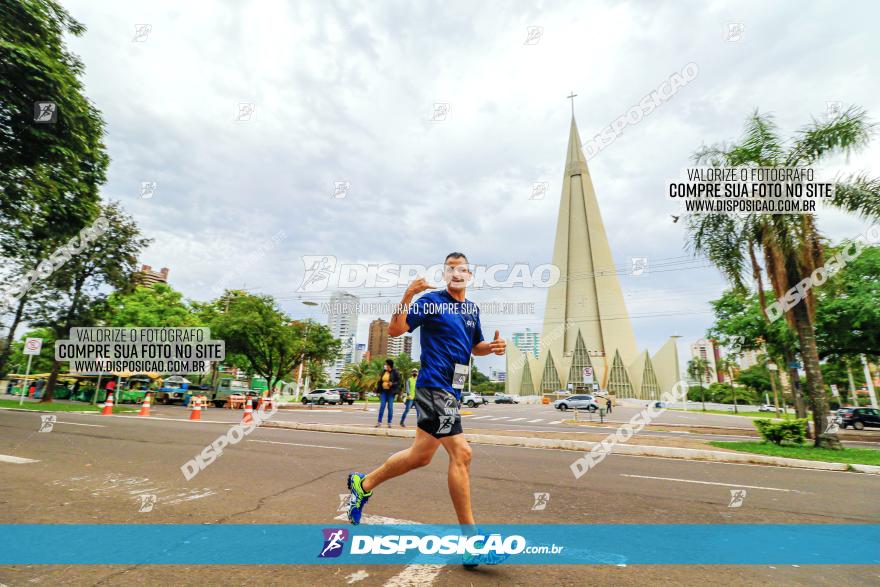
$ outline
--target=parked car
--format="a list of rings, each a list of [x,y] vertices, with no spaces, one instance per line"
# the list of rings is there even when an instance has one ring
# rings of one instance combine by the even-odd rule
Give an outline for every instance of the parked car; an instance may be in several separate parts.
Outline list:
[[[339,392],[340,398],[340,404],[344,402],[349,405],[353,405],[354,401],[359,399],[359,394],[346,388],[334,388],[333,391]]]
[[[867,427],[880,427],[880,410],[872,408],[848,408],[850,409],[840,411],[837,419],[839,426],[845,429],[850,426],[857,430],[861,430]]]
[[[330,404],[334,405],[343,403],[339,391],[332,389],[317,389],[303,396],[302,401],[304,405],[311,403],[321,405],[326,404]]]
[[[487,399],[477,394],[471,392],[463,391],[461,394],[460,405],[466,405],[471,408],[480,406],[488,403]]]
[[[554,408],[564,411],[570,409],[586,409],[592,412],[598,411],[599,406],[592,395],[586,394],[581,394],[579,395],[574,395],[564,398],[556,400],[553,404]]]
[[[516,397],[501,393],[496,393],[494,397],[494,403],[498,404],[505,403],[514,404],[518,404],[518,400]]]

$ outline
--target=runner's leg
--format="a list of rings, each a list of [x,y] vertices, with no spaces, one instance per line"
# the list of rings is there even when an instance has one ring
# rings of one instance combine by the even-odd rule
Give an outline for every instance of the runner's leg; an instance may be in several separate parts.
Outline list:
[[[449,456],[448,483],[449,492],[460,524],[464,527],[473,527],[475,524],[471,506],[469,473],[472,454],[472,450],[462,433],[440,439]]]
[[[362,484],[364,491],[369,492],[385,481],[404,474],[414,469],[428,465],[431,461],[434,454],[440,445],[440,441],[421,429],[417,429],[414,443],[408,448],[393,455],[386,460],[384,464],[369,474],[363,479]]]

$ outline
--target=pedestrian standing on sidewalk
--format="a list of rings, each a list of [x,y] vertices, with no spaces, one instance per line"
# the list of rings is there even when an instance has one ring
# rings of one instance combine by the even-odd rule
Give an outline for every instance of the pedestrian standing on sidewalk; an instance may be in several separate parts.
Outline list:
[[[393,411],[393,403],[400,387],[400,376],[398,372],[394,367],[393,359],[386,359],[383,373],[379,378],[377,385],[377,391],[380,396],[380,405],[376,427],[381,427],[383,417],[386,406],[388,410],[387,425],[388,429],[392,427]]]
[[[607,415],[612,413],[612,402],[610,398],[606,398],[606,411]]]
[[[406,382],[405,387],[406,390],[404,411],[401,417],[400,426],[405,427],[405,422],[408,412],[413,406],[415,400],[416,390],[416,384],[418,372],[418,369],[412,369],[411,376]]]

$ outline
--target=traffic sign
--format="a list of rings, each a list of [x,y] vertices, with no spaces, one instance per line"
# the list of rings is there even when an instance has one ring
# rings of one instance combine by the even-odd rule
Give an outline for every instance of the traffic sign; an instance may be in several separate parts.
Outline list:
[[[583,384],[593,384],[593,368],[588,366],[583,368]]]
[[[28,355],[39,355],[41,350],[43,339],[41,338],[27,338],[24,347],[23,354]]]

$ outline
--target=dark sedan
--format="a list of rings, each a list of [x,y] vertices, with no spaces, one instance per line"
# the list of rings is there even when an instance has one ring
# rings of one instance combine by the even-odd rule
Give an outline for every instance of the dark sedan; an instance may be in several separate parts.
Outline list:
[[[851,427],[857,430],[861,430],[867,427],[880,427],[880,410],[872,408],[854,408],[839,411],[838,420],[839,426],[844,429]]]
[[[504,394],[495,394],[494,398],[494,403],[498,404],[505,403],[514,404],[518,404],[518,400],[515,397]]]

